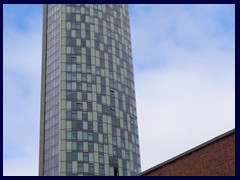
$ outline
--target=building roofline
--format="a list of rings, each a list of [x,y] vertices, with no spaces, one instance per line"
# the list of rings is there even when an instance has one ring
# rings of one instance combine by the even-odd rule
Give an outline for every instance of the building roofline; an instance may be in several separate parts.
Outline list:
[[[146,174],[154,170],[170,163],[187,155],[208,145],[214,142],[230,135],[234,133],[235,133],[235,128],[222,134],[212,139],[210,139],[210,140],[195,147],[189,150],[174,157],[155,166],[144,171],[140,173],[139,172],[139,176]]]

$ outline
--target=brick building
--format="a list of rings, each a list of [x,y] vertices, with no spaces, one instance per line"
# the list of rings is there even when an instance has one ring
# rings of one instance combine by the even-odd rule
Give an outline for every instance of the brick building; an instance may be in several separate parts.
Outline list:
[[[192,149],[173,158],[151,168],[139,174],[141,176],[234,176],[235,174],[235,128],[202,144]]]

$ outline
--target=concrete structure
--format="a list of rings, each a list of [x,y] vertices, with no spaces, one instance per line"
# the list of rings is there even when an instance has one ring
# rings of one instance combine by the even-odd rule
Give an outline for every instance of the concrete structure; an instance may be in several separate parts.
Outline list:
[[[235,174],[235,129],[232,130],[221,135],[188,151],[173,158],[145,171],[139,174],[142,176],[234,176]]]
[[[41,112],[40,143],[39,175],[61,175],[59,176],[72,175],[136,175],[141,171],[140,163],[138,130],[136,110],[133,69],[128,9],[128,5],[114,4],[50,4],[44,6],[43,37],[42,66]]]

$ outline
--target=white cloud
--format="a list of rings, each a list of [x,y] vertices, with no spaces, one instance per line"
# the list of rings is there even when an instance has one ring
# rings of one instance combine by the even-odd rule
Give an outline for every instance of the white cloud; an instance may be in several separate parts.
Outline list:
[[[24,158],[18,157],[13,159],[5,160],[4,162],[3,171],[3,175],[6,176],[37,176],[38,172],[37,166],[36,163],[38,160],[38,153],[35,153],[35,156],[29,156],[26,158],[25,156]]]
[[[38,166],[39,138],[40,110],[40,81],[41,59],[42,14],[38,15],[34,14],[32,19],[30,18],[25,23],[25,25],[29,31],[22,31],[17,28],[15,23],[10,23],[4,27],[4,44],[3,48],[4,52],[3,59],[4,70],[3,83],[3,92],[4,96],[3,107],[4,119],[3,124],[4,138],[3,136],[4,150],[4,159],[3,161],[4,165],[3,174],[8,176],[13,175],[37,175]],[[29,13],[24,15],[29,16]]]
[[[131,20],[131,24],[135,73],[137,108],[139,125],[141,160],[142,158],[142,170],[145,170],[153,166],[171,158],[210,139],[227,131],[235,127],[235,70],[234,25],[230,23],[226,28],[218,18],[220,12],[225,14],[229,7],[218,5],[143,5],[135,5]],[[224,17],[230,22],[234,22],[234,13]]]
[[[136,81],[138,115],[140,134],[140,143],[143,170],[151,167],[154,165],[164,161],[214,137],[234,127],[234,90],[216,85],[206,77],[204,73],[201,74],[201,69],[196,70],[196,72],[187,71],[186,69],[182,70],[171,69],[173,70],[162,71],[152,71],[152,70],[142,74],[137,74]]]

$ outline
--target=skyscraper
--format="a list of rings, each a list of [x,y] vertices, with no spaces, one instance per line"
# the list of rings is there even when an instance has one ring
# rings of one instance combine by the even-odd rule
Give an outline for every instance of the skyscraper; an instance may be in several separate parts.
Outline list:
[[[42,65],[41,106],[39,175],[58,175],[62,176],[69,175],[135,175],[140,172],[140,157],[135,95],[131,47],[128,6],[124,4],[49,4],[44,6]]]

